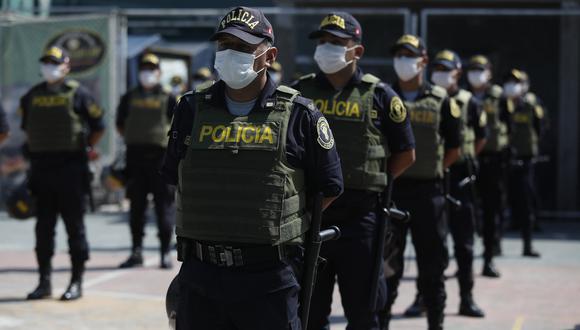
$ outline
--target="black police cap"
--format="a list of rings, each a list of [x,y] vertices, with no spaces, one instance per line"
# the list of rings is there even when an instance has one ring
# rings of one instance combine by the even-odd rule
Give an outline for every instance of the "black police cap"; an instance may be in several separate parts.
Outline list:
[[[391,48],[391,54],[397,53],[396,52],[401,49],[407,49],[413,53],[417,56],[421,56],[426,55],[426,48],[425,44],[422,39],[417,36],[409,34],[405,34],[399,38]]]
[[[483,55],[478,54],[471,57],[469,60],[467,67],[468,70],[482,70],[491,69],[491,63],[487,57]]]
[[[504,75],[503,80],[504,82],[514,80],[519,82],[523,82],[527,81],[527,74],[521,70],[515,68],[510,70]]]
[[[141,58],[139,65],[139,67],[144,67],[142,66],[150,65],[159,68],[160,64],[160,60],[159,57],[152,53],[145,53]]]
[[[47,48],[43,54],[39,59],[40,62],[44,62],[49,60],[60,64],[65,63],[70,61],[70,58],[67,51],[60,47],[54,46],[50,46],[52,47]]]
[[[260,10],[247,7],[236,7],[223,17],[218,26],[217,30],[210,38],[211,42],[217,40],[225,34],[228,34],[237,37],[247,43],[254,45],[259,44],[265,40],[267,40],[274,44],[274,38],[273,29],[271,24]]]
[[[447,49],[441,51],[437,53],[433,62],[432,65],[441,65],[450,70],[461,69],[462,64],[460,59],[458,55],[453,51]]]
[[[309,36],[310,39],[318,39],[325,33],[329,33],[340,38],[347,39],[352,39],[357,42],[362,41],[362,29],[360,24],[351,14],[344,12],[331,12],[323,18],[319,26],[319,29],[310,33]]]

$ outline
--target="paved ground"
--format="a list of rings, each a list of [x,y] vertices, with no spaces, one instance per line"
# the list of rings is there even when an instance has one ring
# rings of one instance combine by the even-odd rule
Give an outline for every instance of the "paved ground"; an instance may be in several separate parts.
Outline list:
[[[57,251],[54,261],[54,299],[31,303],[22,299],[36,284],[37,278],[33,252],[33,221],[19,222],[7,219],[5,214],[0,214],[0,329],[167,329],[163,299],[167,285],[177,270],[160,270],[154,225],[148,225],[146,243],[146,267],[132,270],[119,270],[115,268],[127,256],[129,249],[129,234],[124,214],[103,212],[86,218],[92,253],[85,281],[85,297],[78,302],[61,303],[57,299],[68,282],[69,266],[64,228],[59,224]],[[580,221],[573,222],[545,224],[545,231],[537,241],[537,247],[544,256],[538,260],[520,258],[521,242],[517,237],[506,238],[504,245],[504,256],[496,260],[503,276],[497,280],[476,277],[475,298],[488,315],[483,319],[471,319],[457,316],[457,284],[454,278],[447,280],[448,298],[446,329],[452,330],[501,329],[524,330],[580,330]],[[393,310],[399,315],[413,298],[415,269],[412,248],[407,251],[409,260],[399,298]],[[425,318],[405,319],[398,317],[393,321],[391,329],[425,329]],[[332,330],[345,329],[345,322],[340,305],[339,294],[336,290],[332,319]],[[453,260],[447,272],[450,276],[456,271]],[[478,272],[481,268],[481,259],[477,258],[475,268]],[[478,256],[482,248],[478,245]]]

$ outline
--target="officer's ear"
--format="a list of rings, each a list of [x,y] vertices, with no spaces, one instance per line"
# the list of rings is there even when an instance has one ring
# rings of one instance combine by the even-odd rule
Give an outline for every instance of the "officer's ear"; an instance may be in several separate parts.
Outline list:
[[[276,60],[278,51],[276,47],[272,46],[271,46],[269,50],[267,51],[265,55],[266,57],[266,65],[269,69],[272,65]]]
[[[364,54],[365,50],[364,46],[362,44],[358,44],[354,46],[357,48],[354,48],[354,59],[359,60],[361,59]]]
[[[64,65],[63,69],[63,73],[66,75],[68,75],[71,69],[70,62],[66,62],[62,65]]]
[[[459,80],[462,75],[463,72],[462,69],[458,69],[456,70],[454,75],[456,80]]]
[[[425,69],[428,66],[429,62],[429,58],[427,54],[425,53],[420,57],[421,59],[418,64],[418,65],[421,69]]]

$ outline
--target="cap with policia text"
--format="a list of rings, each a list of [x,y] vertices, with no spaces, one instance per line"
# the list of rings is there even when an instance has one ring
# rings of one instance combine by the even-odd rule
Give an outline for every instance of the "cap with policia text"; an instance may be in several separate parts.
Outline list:
[[[40,62],[49,61],[47,60],[53,61],[60,64],[69,62],[70,60],[68,53],[63,49],[59,47],[55,46],[52,46],[47,49],[39,59]]]
[[[147,65],[151,65],[157,67],[159,67],[160,63],[160,61],[159,57],[152,53],[145,53],[141,58],[139,65],[141,67]]]
[[[432,65],[441,65],[448,69],[448,70],[461,69],[461,61],[458,55],[454,52],[450,50],[442,50],[436,54],[435,58]]]
[[[469,60],[467,67],[468,70],[482,70],[491,69],[491,63],[487,57],[483,55],[473,55]]]
[[[250,44],[255,45],[259,44],[266,39],[272,43],[274,43],[274,38],[273,29],[271,24],[260,10],[246,7],[236,7],[223,17],[219,24],[217,31],[210,37],[211,42],[217,40],[225,34],[230,34]]]
[[[407,49],[413,53],[417,56],[421,56],[426,55],[426,48],[424,43],[422,39],[416,36],[408,34],[405,34],[397,40],[395,44],[391,47],[391,53],[395,53],[401,49]]]
[[[362,41],[362,29],[360,24],[351,14],[344,12],[332,12],[325,16],[322,20],[319,26],[319,29],[310,33],[308,38],[313,39],[320,38],[325,33],[329,33],[340,38],[347,39],[352,39],[358,42]]]

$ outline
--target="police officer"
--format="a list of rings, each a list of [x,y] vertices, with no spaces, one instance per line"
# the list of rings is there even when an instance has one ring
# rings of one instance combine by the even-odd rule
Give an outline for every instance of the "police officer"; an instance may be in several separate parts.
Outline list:
[[[461,109],[453,99],[449,99],[444,89],[424,81],[423,72],[428,62],[427,52],[423,41],[415,35],[403,35],[392,48],[395,71],[399,79],[394,85],[394,90],[403,97],[405,106],[408,110],[416,142],[417,161],[397,181],[393,196],[397,206],[411,212],[411,220],[409,224],[393,223],[395,236],[391,247],[386,251],[388,296],[384,320],[388,328],[391,308],[397,295],[398,286],[403,273],[404,254],[407,233],[410,228],[418,266],[418,291],[422,293],[427,310],[429,330],[442,329],[446,296],[444,281],[444,271],[448,263],[448,255],[446,243],[447,223],[444,215],[445,201],[442,191],[442,179],[444,170],[459,158],[461,143]]]
[[[388,175],[398,176],[414,162],[414,140],[406,110],[401,100],[393,90],[371,74],[364,74],[357,64],[364,52],[361,26],[353,16],[344,12],[332,12],[323,18],[318,30],[311,33],[309,37],[318,41],[314,57],[321,71],[300,78],[294,87],[305,96],[313,99],[315,105],[327,118],[335,136],[338,150],[341,157],[345,191],[323,215],[323,225],[339,225],[342,235],[339,241],[324,243],[320,254],[328,262],[319,274],[313,295],[309,324],[309,329],[328,329],[334,285],[338,281],[344,311],[348,322],[347,329],[379,329],[377,313],[369,313],[368,306],[372,274],[374,265],[378,193],[385,189]],[[377,305],[384,305],[385,292],[384,283],[381,279],[380,286],[382,303]]]
[[[35,249],[40,275],[39,286],[26,297],[31,300],[51,297],[51,261],[55,245],[54,240],[55,230],[58,214],[62,217],[67,231],[72,267],[71,282],[60,300],[72,300],[80,298],[82,294],[82,276],[85,269],[85,263],[89,258],[89,247],[86,239],[84,222],[85,196],[90,186],[86,149],[95,146],[104,132],[103,112],[88,91],[77,82],[65,78],[70,70],[70,59],[66,51],[58,47],[49,47],[40,59],[43,82],[35,86],[20,99],[22,118],[21,126],[27,137],[27,146],[30,158],[30,168],[29,187],[37,202],[36,245]]]
[[[524,90],[525,76],[520,70],[512,69],[506,75],[504,79],[504,93],[507,98],[508,111],[512,112],[512,122],[510,134],[510,145],[513,155],[512,166],[510,174],[510,188],[509,195],[512,208],[512,220],[521,225],[523,241],[523,255],[529,257],[537,257],[541,255],[532,248],[532,231],[535,218],[533,207],[534,189],[533,171],[534,159],[538,154],[538,145],[544,113],[542,106],[524,97]]]
[[[126,144],[127,178],[127,194],[130,201],[130,225],[132,240],[132,252],[128,259],[120,265],[120,269],[143,265],[142,249],[145,221],[145,214],[148,204],[148,195],[152,193],[158,230],[158,235],[160,242],[161,268],[172,268],[169,253],[172,232],[174,224],[174,194],[173,189],[169,187],[158,173],[162,162],[168,140],[167,135],[176,102],[175,97],[163,90],[160,84],[160,77],[159,58],[150,52],[142,56],[139,67],[139,85],[125,94],[121,99],[117,112],[116,125],[118,132],[123,137]]]
[[[6,114],[3,108],[0,103],[0,144],[2,143],[8,138],[9,134],[9,126],[7,121]]]
[[[272,64],[272,65],[268,70],[272,78],[278,85],[282,83],[283,75],[283,68],[281,64],[277,61]]]
[[[473,302],[472,291],[474,283],[473,272],[473,257],[475,226],[476,226],[474,200],[474,180],[476,173],[476,158],[486,143],[486,128],[487,120],[486,113],[482,111],[481,104],[474,98],[470,92],[457,86],[461,76],[462,70],[461,60],[455,51],[443,50],[436,54],[432,67],[431,81],[440,87],[445,88],[450,98],[454,100],[461,110],[463,141],[459,160],[450,167],[450,194],[461,201],[462,205],[459,209],[454,207],[449,208],[449,227],[454,243],[454,253],[458,268],[457,276],[460,290],[460,299],[459,315],[475,317],[484,317],[484,312]]]
[[[186,85],[181,76],[175,75],[170,79],[170,94],[176,99],[178,99],[181,95],[187,91]]]
[[[254,8],[236,7],[220,21],[217,31],[210,39],[217,41],[215,67],[222,80],[201,85],[194,93],[185,93],[175,111],[170,140],[162,172],[172,184],[177,184],[177,222],[178,250],[183,263],[178,276],[181,289],[176,320],[177,329],[301,329],[297,312],[299,287],[293,261],[301,253],[297,245],[308,228],[307,194],[319,191],[324,194],[323,207],[328,206],[342,191],[342,176],[333,136],[326,120],[309,99],[302,98],[296,90],[283,86],[277,87],[267,72],[277,55],[272,26],[262,12]]]
[[[214,79],[210,69],[206,67],[201,67],[193,74],[192,79],[192,86],[194,90],[199,85],[203,84],[203,83]]]
[[[492,84],[492,64],[485,55],[475,55],[470,58],[467,68],[467,76],[470,89],[473,95],[482,105],[487,117],[487,141],[478,157],[480,166],[479,176],[477,181],[482,208],[483,222],[484,263],[482,272],[483,276],[498,278],[500,274],[493,262],[496,248],[500,246],[499,241],[506,195],[505,178],[506,164],[505,157],[508,144],[508,132],[510,117],[505,101],[502,97],[503,89],[498,85]]]

